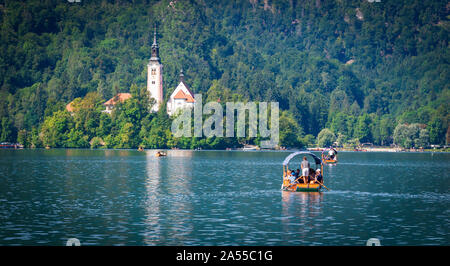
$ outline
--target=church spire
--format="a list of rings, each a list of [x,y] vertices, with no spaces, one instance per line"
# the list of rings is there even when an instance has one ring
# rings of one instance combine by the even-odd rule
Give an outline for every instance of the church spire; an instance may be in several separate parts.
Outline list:
[[[154,38],[152,46],[157,46],[156,37],[156,26],[155,24],[154,33]]]
[[[180,72],[180,82],[184,82],[184,78],[183,69],[181,69]]]
[[[157,44],[156,37],[156,26],[155,24],[154,32],[154,36],[153,43],[151,47],[151,56],[150,61],[160,61],[159,54],[159,45]]]

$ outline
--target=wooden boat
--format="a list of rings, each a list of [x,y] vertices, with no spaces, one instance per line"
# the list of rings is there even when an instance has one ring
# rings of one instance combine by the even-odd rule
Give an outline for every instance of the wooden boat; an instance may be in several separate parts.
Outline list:
[[[323,165],[321,159],[312,153],[308,152],[295,152],[286,157],[283,163],[283,181],[281,189],[285,191],[296,192],[319,192],[323,186],[327,189],[323,183],[323,178],[322,183],[317,183],[313,181],[309,183],[291,183],[288,177],[290,173],[289,164],[290,160],[299,155],[310,156],[313,158],[316,165],[316,169],[320,169],[323,177]],[[302,179],[305,177],[301,177],[298,179]]]
[[[167,156],[167,154],[163,152],[158,151],[155,155],[157,157],[162,157]]]
[[[0,144],[0,149],[22,149],[25,147],[22,144],[18,143],[11,143],[7,142],[3,142],[1,143]]]
[[[334,159],[323,159],[323,162],[329,164],[336,164],[338,162],[337,159],[336,157],[336,159],[332,160]]]
[[[246,145],[241,149],[244,151],[254,151],[259,150],[261,149],[257,146],[253,145]]]
[[[289,180],[285,180],[288,181],[283,183],[284,187],[283,191],[298,192],[319,192],[322,187],[321,185],[316,183],[308,184],[298,184],[290,185],[290,184]]]
[[[138,151],[144,151],[144,148],[140,146],[138,149]]]
[[[322,159],[323,162],[327,164],[336,164],[338,161],[337,153],[339,153],[333,148],[329,148],[324,150],[321,155]],[[335,152],[334,157],[335,158],[329,158],[328,154],[327,156],[329,150],[331,150],[331,149]]]

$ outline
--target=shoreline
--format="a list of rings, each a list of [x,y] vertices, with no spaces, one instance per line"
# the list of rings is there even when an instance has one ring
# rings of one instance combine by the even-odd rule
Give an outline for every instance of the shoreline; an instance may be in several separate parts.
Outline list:
[[[361,149],[341,148],[334,148],[339,152],[387,152],[391,153],[402,152],[402,153],[407,152],[415,153],[432,152],[438,152],[449,153],[450,149],[448,148],[432,149],[410,149],[398,148],[376,147],[370,147]],[[327,149],[325,148],[309,148],[306,150],[311,151],[319,151],[321,152]]]
[[[338,148],[334,148],[339,152],[374,152],[397,153],[450,153],[450,148],[442,149],[408,149],[394,148],[374,147],[364,149],[356,149]],[[270,149],[246,150],[241,148],[229,149],[170,149],[163,148],[159,149],[145,149],[139,152],[152,151],[224,151],[233,152],[237,151],[248,152],[294,152],[298,151],[321,152],[327,149],[325,148],[317,148],[295,149]],[[55,150],[91,150],[95,151],[104,150],[131,151],[139,151],[138,148],[52,148],[48,149],[44,148],[1,148],[0,150],[48,150],[46,151]]]

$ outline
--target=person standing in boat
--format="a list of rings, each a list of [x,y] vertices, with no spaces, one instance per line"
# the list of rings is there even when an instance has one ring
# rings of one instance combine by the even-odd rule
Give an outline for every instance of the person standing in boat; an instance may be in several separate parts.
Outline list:
[[[329,154],[329,158],[333,160],[335,156],[335,153],[334,149],[330,147]]]
[[[302,175],[305,179],[304,182],[307,183],[309,182],[309,172],[310,164],[306,157],[307,156],[303,157],[303,161],[301,163]]]

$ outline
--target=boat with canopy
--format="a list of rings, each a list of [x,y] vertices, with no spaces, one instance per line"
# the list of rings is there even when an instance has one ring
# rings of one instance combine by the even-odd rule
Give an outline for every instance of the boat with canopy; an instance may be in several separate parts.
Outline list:
[[[312,153],[308,152],[295,152],[286,157],[283,163],[283,181],[281,189],[285,191],[298,192],[318,192],[323,187],[328,189],[323,183],[323,178],[321,183],[320,180],[316,180],[314,176],[318,168],[323,176],[323,166],[322,161],[319,157]],[[312,157],[315,163],[316,169],[310,168],[310,176],[306,177],[302,176],[293,181],[289,178],[292,170],[289,170],[289,164],[292,159],[297,156],[307,156]]]
[[[321,155],[322,159],[323,162],[327,164],[335,164],[338,162],[337,153],[336,149],[332,148],[328,148],[323,151]]]

